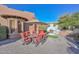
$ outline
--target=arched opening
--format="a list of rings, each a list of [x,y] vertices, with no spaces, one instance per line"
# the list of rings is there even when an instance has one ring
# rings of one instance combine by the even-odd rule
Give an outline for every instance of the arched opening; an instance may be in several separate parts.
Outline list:
[[[17,27],[18,25],[18,31],[19,33],[22,32],[22,31],[21,27],[22,29],[21,21],[16,22],[18,23]]]
[[[28,19],[18,16],[10,15],[2,15],[0,16],[8,21],[9,34],[10,33],[11,34],[17,32],[19,33],[24,31],[24,22],[28,21]]]

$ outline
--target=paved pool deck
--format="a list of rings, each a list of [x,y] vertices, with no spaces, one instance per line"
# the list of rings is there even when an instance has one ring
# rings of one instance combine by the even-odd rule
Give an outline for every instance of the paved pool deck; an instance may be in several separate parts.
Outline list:
[[[51,38],[53,39],[49,38],[47,40],[43,45],[41,43],[39,46],[35,47],[35,45],[31,43],[31,44],[27,45],[23,46],[25,45],[22,45],[22,40],[21,39],[14,42],[8,44],[0,45],[0,54],[68,54],[72,53],[68,51],[68,49],[69,45],[67,44],[68,42],[65,38],[60,36],[59,38]]]

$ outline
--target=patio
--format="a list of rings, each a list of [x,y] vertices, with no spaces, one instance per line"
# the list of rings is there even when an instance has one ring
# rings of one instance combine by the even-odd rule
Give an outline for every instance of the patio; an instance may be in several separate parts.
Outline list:
[[[59,38],[55,39],[47,39],[47,40],[43,45],[41,44],[37,47],[35,47],[32,43],[28,45],[23,46],[22,44],[22,40],[21,39],[16,41],[17,42],[8,43],[10,44],[5,44],[0,46],[0,54],[65,54],[72,53],[68,51],[69,44],[68,46],[67,42],[69,42],[63,37],[59,36]]]

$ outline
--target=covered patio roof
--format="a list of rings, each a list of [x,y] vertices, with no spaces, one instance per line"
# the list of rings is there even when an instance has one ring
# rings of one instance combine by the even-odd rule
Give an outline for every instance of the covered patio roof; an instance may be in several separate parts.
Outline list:
[[[40,21],[36,19],[34,20],[25,22],[25,23],[29,23],[34,24],[34,23],[39,24],[46,24],[47,26],[47,23],[40,22]]]
[[[8,7],[4,5],[0,5],[0,15],[6,15],[19,16],[25,18],[29,20],[31,20],[35,18],[34,13],[21,11],[9,8]]]

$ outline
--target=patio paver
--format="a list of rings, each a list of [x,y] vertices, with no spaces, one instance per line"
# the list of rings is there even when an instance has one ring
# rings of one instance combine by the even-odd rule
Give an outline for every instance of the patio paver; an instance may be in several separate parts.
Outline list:
[[[42,45],[41,44],[37,47],[34,46],[34,44],[31,44],[23,46],[22,44],[22,40],[19,40],[15,42],[4,45],[0,46],[0,54],[68,54],[69,53],[67,49],[68,49],[69,45],[66,43],[68,42],[65,38],[61,37],[58,38],[54,40],[50,39],[46,39],[48,40]]]

